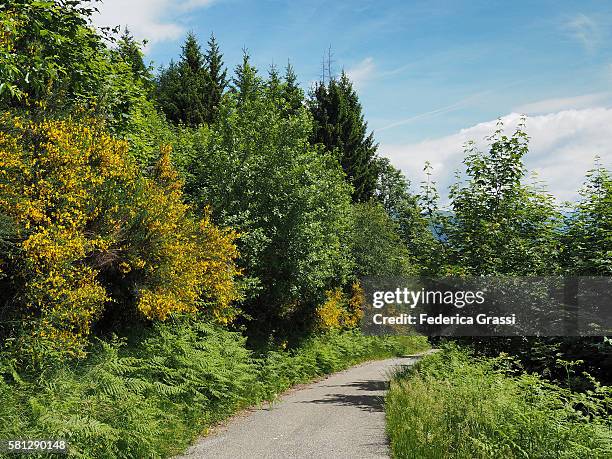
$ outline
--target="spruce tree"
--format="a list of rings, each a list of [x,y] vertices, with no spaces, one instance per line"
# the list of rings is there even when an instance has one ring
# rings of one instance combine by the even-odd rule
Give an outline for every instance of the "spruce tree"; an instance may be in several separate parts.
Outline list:
[[[247,51],[243,49],[243,62],[235,68],[235,75],[232,81],[232,91],[238,95],[238,102],[241,104],[249,100],[253,100],[255,96],[261,88],[261,81],[257,74],[257,70],[250,62],[250,57]]]
[[[266,85],[273,95],[277,96],[280,95],[281,87],[282,83],[279,75],[277,67],[272,63],[268,71],[268,79]]]
[[[274,101],[282,117],[286,119],[292,117],[299,116],[303,110],[304,94],[302,90],[297,83],[297,78],[290,64],[286,67],[285,75],[281,77],[276,66],[272,64],[268,72],[268,77],[265,86],[270,98]]]
[[[180,123],[183,117],[181,103],[178,99],[178,94],[180,94],[182,89],[178,64],[171,60],[167,68],[161,68],[158,76],[156,80],[156,100],[159,107],[165,115],[167,119],[175,123]]]
[[[374,141],[372,133],[367,134],[367,126],[357,94],[345,72],[338,78],[330,78],[329,83],[319,82],[313,90],[308,104],[314,119],[313,133],[311,139],[312,144],[322,144],[330,151],[338,151],[339,160],[347,176],[348,181],[354,186],[353,198],[354,202],[364,202],[373,197],[376,187],[377,176],[376,151],[378,146]]]
[[[149,83],[151,79],[151,74],[148,67],[145,65],[141,48],[141,44],[135,40],[129,29],[125,28],[125,29],[117,44],[117,52],[122,59],[131,66],[132,72],[136,80],[141,80]]]
[[[284,106],[283,93],[282,95],[283,85],[277,69],[275,65],[272,63],[268,71],[268,77],[265,83],[265,87],[268,94],[270,100],[274,102],[275,106],[280,110],[282,110]]]
[[[208,74],[205,64],[205,59],[195,36],[191,32],[187,37],[182,49],[181,60],[176,64],[171,62],[168,68],[161,71],[157,83],[157,99],[160,106],[170,121],[191,126],[196,126],[207,121],[207,105],[206,90],[208,79]]]
[[[187,36],[185,43],[182,48],[182,63],[187,67],[194,73],[200,72],[204,67],[204,57],[201,51],[200,46],[194,34],[190,32]]]
[[[282,113],[286,116],[294,116],[298,115],[303,106],[304,98],[304,93],[297,83],[297,77],[291,64],[288,62],[285,72],[284,81],[282,88],[282,97],[285,103],[285,107]]]
[[[208,44],[206,55],[204,57],[206,65],[207,75],[206,96],[205,94],[206,104],[206,122],[210,124],[215,121],[223,94],[228,84],[227,77],[227,71],[222,60],[223,56],[220,52],[218,44],[213,34],[211,34]]]

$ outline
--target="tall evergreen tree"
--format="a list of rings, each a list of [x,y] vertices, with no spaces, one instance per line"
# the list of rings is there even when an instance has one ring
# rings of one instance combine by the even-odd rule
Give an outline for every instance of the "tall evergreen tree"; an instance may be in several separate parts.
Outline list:
[[[304,98],[304,93],[297,83],[297,77],[290,62],[288,62],[285,72],[284,80],[282,88],[282,97],[285,103],[285,107],[282,113],[286,116],[295,116],[299,113],[303,106]]]
[[[210,124],[216,119],[221,100],[228,83],[227,78],[227,70],[224,66],[223,60],[223,56],[220,52],[218,44],[213,33],[211,35],[208,43],[208,47],[204,57],[208,79],[206,87],[206,122]]]
[[[209,77],[205,64],[205,59],[195,36],[191,32],[187,37],[182,49],[182,54],[180,60],[177,64],[171,62],[168,68],[161,71],[157,83],[157,100],[161,108],[171,122],[187,124],[194,127],[207,121],[207,106],[206,89]]]
[[[117,52],[122,59],[131,66],[132,72],[136,80],[140,80],[144,82],[150,82],[151,78],[151,74],[148,67],[145,65],[141,48],[141,44],[135,40],[129,30],[126,27],[120,39],[117,44]]]
[[[281,81],[278,70],[275,64],[271,64],[268,73],[268,79],[267,86],[271,89],[273,93],[279,93],[281,86]]]
[[[308,104],[314,119],[314,126],[311,140],[312,144],[323,144],[329,151],[337,151],[339,155],[339,160],[347,176],[348,180],[354,187],[353,200],[357,202],[364,202],[373,197],[376,187],[377,176],[376,155],[377,145],[374,141],[372,133],[367,134],[367,123],[364,118],[358,96],[345,72],[341,73],[340,79],[332,78],[326,86],[323,82],[318,82],[311,95]]]
[[[279,75],[278,70],[274,64],[271,65],[268,71],[268,77],[265,86],[270,98],[275,104],[277,108],[282,109],[284,105],[282,90],[283,88],[283,84]]]
[[[235,75],[232,80],[232,92],[238,94],[238,102],[241,104],[248,100],[252,100],[261,88],[261,80],[257,74],[257,70],[250,62],[250,57],[247,51],[243,49],[243,62],[235,68]]]
[[[185,43],[182,48],[182,63],[194,73],[202,71],[204,67],[204,57],[197,39],[194,34],[190,32],[187,36]]]

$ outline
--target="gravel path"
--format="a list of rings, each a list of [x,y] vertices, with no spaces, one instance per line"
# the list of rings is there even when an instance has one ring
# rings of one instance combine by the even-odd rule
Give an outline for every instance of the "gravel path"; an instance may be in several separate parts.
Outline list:
[[[414,364],[418,357],[406,357],[366,363],[332,375],[321,381],[287,393],[271,406],[249,411],[243,415],[236,416],[210,436],[204,438],[188,449],[181,458],[249,459],[270,458],[286,459],[301,458],[329,458],[338,459],[385,458],[389,457],[385,428],[383,401],[390,374],[394,367]]]

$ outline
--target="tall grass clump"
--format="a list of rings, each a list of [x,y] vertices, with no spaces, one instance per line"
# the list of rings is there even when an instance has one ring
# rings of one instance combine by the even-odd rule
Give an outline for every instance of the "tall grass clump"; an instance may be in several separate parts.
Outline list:
[[[524,374],[514,375],[509,364],[511,360],[503,356],[496,359],[476,359],[463,350],[453,346],[445,346],[441,352],[426,357],[413,368],[400,373],[393,379],[386,403],[387,428],[393,457],[398,458],[603,458],[612,457],[612,435],[609,415],[612,404],[612,392],[609,387],[599,385],[594,381],[594,389],[580,395],[547,382],[536,375]]]

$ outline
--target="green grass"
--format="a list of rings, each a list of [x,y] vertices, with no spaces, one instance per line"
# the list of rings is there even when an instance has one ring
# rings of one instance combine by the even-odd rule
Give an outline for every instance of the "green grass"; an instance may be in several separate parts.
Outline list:
[[[4,362],[0,379],[0,438],[63,438],[69,442],[71,457],[94,458],[146,458],[167,457],[180,452],[211,426],[243,408],[275,399],[278,394],[292,386],[366,360],[419,351],[428,348],[424,337],[366,337],[357,332],[336,333],[309,339],[293,350],[269,350],[256,356],[246,348],[244,336],[210,325],[189,321],[179,321],[172,324],[158,325],[128,346],[124,340],[98,343],[88,359],[77,366],[61,368],[29,378],[18,375]]]
[[[609,387],[596,386],[588,393],[576,394],[546,382],[536,375],[512,374],[508,359],[503,356],[497,359],[475,359],[465,351],[452,346],[446,346],[440,352],[426,357],[413,368],[396,375],[392,382],[386,401],[387,431],[390,439],[393,457],[398,458],[606,458],[612,457],[612,438],[609,414],[612,400],[612,392]]]

